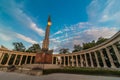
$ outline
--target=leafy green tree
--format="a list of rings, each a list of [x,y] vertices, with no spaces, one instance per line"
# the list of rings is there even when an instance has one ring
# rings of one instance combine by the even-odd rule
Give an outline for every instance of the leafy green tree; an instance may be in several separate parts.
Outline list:
[[[74,50],[71,52],[77,52],[82,50],[82,49],[81,45],[74,45]]]
[[[96,46],[96,44],[94,40],[92,41],[87,43],[83,43],[83,47],[84,51],[86,49],[88,49],[92,47]]]
[[[109,40],[107,38],[99,37],[96,43],[97,45],[102,43],[106,41],[107,40]]]
[[[34,44],[25,51],[28,52],[39,53],[41,50],[41,48],[39,44]]]
[[[19,51],[24,52],[26,48],[25,47],[22,42],[13,42],[14,49],[12,50],[17,51]]]
[[[67,48],[63,48],[59,50],[60,52],[60,54],[64,54],[69,53],[69,49]]]

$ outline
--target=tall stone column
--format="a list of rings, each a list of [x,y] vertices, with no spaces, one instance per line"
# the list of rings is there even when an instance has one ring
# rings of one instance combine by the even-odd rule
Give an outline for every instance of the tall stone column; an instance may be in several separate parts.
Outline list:
[[[26,56],[25,64],[27,64],[27,62],[28,56]]]
[[[7,66],[9,62],[12,55],[13,54],[9,54],[8,60],[7,61],[5,65]]]
[[[85,55],[85,59],[86,67],[88,67],[87,56],[88,55],[84,54]]]
[[[16,53],[15,58],[13,62],[13,64],[14,66],[17,58],[17,55]]]
[[[96,60],[97,65],[98,69],[100,67],[97,54],[98,53],[94,52]]]
[[[91,67],[94,67],[92,58],[91,53],[89,53],[91,65]]]
[[[113,44],[112,46],[114,51],[119,63],[120,65],[120,55],[118,50],[116,46],[116,45]]]
[[[0,64],[1,64],[5,54],[3,52],[2,55],[0,59]]]
[[[70,61],[69,56],[67,56],[68,58],[68,66],[70,66]]]
[[[18,65],[20,66],[22,61],[23,55],[21,55],[20,58],[20,60]]]
[[[48,18],[48,22],[47,27],[45,33],[45,39],[43,40],[42,49],[43,50],[48,50],[49,48],[49,36],[51,23],[50,15]]]
[[[80,55],[80,59],[81,67],[83,67],[83,61],[81,53]]]
[[[78,58],[76,54],[76,65],[78,68]]]
[[[102,63],[103,61],[104,68],[107,68],[107,65],[103,54],[101,50],[99,50],[101,58],[102,58]]]
[[[107,54],[111,64],[111,68],[116,68],[114,62],[110,53],[108,49],[109,48],[105,48]]]

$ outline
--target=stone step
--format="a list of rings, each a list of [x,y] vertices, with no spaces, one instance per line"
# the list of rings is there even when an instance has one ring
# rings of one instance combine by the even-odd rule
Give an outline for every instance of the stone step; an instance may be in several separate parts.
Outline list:
[[[58,65],[52,64],[25,64],[20,67],[24,68],[33,69],[34,68],[47,69],[51,69],[62,68]]]

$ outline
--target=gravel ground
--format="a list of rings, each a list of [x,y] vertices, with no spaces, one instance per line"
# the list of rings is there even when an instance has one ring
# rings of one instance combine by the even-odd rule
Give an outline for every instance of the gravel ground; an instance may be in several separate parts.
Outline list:
[[[46,75],[36,76],[32,76],[24,74],[17,73],[7,72],[1,72],[0,70],[0,80],[120,80],[120,77],[116,77],[104,76],[98,76],[84,75],[69,74],[59,73]]]

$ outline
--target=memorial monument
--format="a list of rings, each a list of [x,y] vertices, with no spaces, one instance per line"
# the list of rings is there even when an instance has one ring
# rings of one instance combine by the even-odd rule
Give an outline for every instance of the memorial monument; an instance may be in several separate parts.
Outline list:
[[[46,28],[45,37],[43,41],[42,48],[41,52],[36,54],[35,63],[37,63],[40,64],[38,63],[43,64],[52,64],[52,56],[53,50],[49,50],[49,36],[50,32],[51,20],[49,15],[48,20],[47,27]]]
[[[49,15],[48,20],[47,27],[46,28],[45,37],[43,41],[42,48],[42,50],[38,53],[36,53],[35,59],[35,63],[33,64],[27,64],[23,65],[24,69],[26,66],[26,68],[33,69],[38,68],[43,69],[47,69],[60,68],[60,66],[55,64],[52,64],[52,59],[53,53],[52,55],[53,51],[54,50],[49,50],[49,36],[50,32],[51,20]]]

